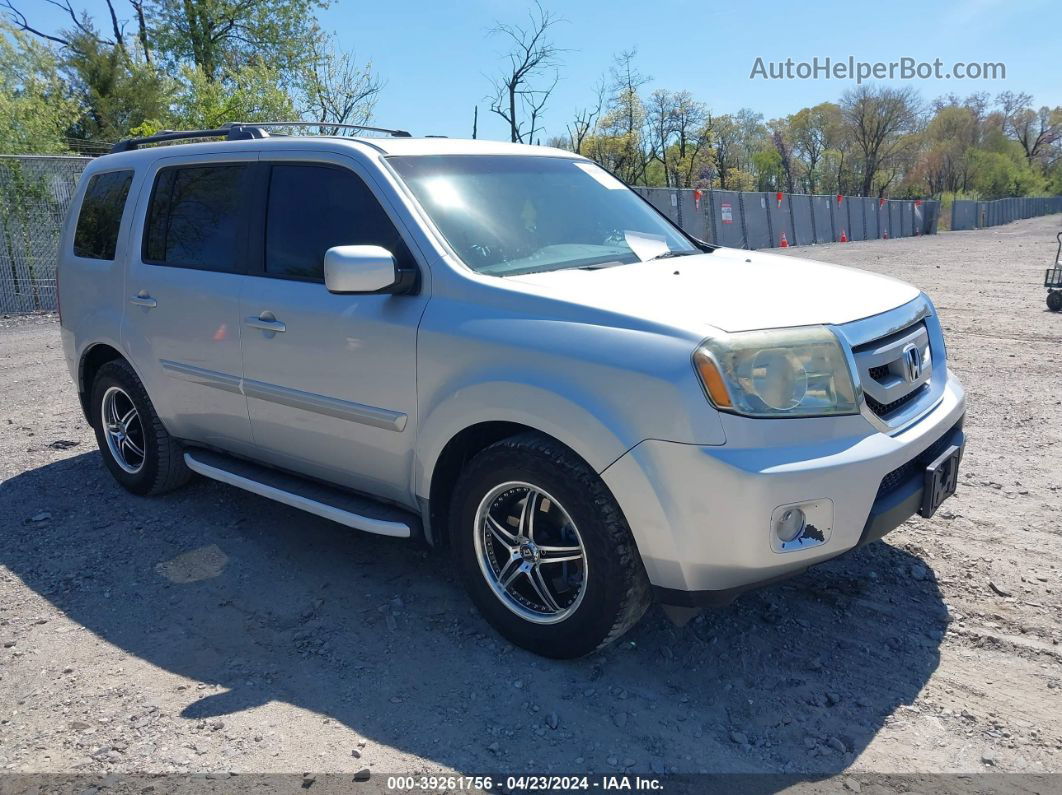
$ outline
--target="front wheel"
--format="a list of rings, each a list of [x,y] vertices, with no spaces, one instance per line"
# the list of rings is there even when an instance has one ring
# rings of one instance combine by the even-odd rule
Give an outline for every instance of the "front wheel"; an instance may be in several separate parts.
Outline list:
[[[1062,290],[1057,291],[1049,291],[1047,297],[1047,305],[1050,310],[1056,312],[1062,311]]]
[[[597,474],[568,448],[547,437],[532,432],[500,441],[479,453],[462,472],[457,485],[450,518],[455,554],[466,588],[482,614],[507,639],[534,652],[553,658],[573,658],[592,652],[619,637],[637,622],[649,605],[649,585],[630,530],[616,502]]]

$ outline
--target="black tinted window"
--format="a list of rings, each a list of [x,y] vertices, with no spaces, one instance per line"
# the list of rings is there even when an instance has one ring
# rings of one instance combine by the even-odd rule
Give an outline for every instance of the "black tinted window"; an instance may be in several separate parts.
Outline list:
[[[229,272],[242,270],[244,231],[244,204],[250,176],[250,165],[227,165],[178,167],[161,171],[157,178],[148,213],[143,255],[147,261],[161,264]]]
[[[328,248],[340,245],[379,245],[392,252],[399,267],[414,268],[409,252],[394,226],[380,205],[359,177],[343,169],[310,165],[274,165],[271,174],[266,230],[265,269],[268,274],[308,279],[323,279],[323,255]]]
[[[133,175],[133,171],[119,171],[91,176],[82,204],[75,233],[74,252],[76,256],[104,260],[114,260],[121,220]]]

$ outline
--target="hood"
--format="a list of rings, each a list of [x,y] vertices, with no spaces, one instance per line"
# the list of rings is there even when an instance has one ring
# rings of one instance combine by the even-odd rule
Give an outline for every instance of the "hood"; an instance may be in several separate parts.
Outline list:
[[[710,253],[610,267],[597,270],[563,270],[510,277],[506,280],[533,285],[549,296],[695,331],[710,326],[729,332],[820,324],[841,324],[885,312],[915,299],[921,291],[896,279],[848,267],[768,253],[722,248]]]

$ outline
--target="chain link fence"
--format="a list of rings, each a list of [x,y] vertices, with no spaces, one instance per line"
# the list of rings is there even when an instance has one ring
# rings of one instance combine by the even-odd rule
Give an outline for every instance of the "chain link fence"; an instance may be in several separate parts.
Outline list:
[[[8,314],[55,310],[57,306],[56,267],[59,238],[67,209],[82,171],[91,158],[52,156],[0,156],[0,313]]]
[[[637,187],[637,191],[692,236],[719,245],[752,249],[936,234],[941,204],[931,200],[896,200],[843,196]],[[65,215],[79,178],[90,158],[67,156],[0,156],[0,314],[53,311],[58,307],[55,272],[59,237]],[[952,208],[952,229],[971,229],[1049,213],[1062,212],[1062,197],[1007,199],[992,202],[956,201]]]

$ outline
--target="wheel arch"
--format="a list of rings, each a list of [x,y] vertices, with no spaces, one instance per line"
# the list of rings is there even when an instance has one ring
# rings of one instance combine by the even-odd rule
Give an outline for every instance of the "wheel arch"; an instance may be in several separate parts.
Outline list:
[[[99,370],[106,363],[116,360],[122,360],[131,365],[128,360],[118,349],[107,343],[99,342],[86,348],[79,359],[78,370],[78,393],[81,406],[87,421],[94,427],[94,423],[89,407],[92,385]]]
[[[533,433],[558,443],[593,469],[598,471],[580,452],[560,438],[532,424],[507,420],[485,420],[470,425],[453,434],[436,457],[430,471],[430,481],[426,484],[427,500],[420,496],[426,540],[433,546],[444,547],[449,546],[449,530],[448,523],[453,489],[466,463],[483,450],[501,440],[527,433]]]

